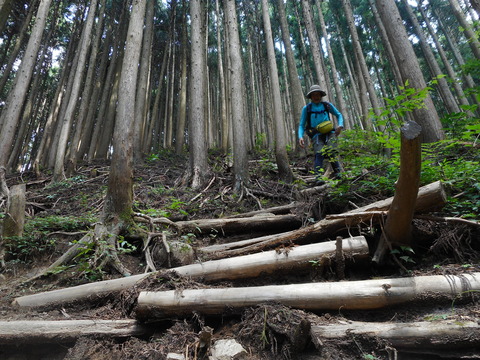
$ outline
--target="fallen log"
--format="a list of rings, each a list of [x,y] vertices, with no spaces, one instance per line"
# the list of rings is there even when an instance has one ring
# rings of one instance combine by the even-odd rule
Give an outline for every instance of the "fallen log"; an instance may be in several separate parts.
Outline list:
[[[26,320],[14,321],[0,321],[0,345],[10,344],[61,343],[72,342],[82,336],[128,337],[141,335],[148,332],[147,327],[132,319],[124,320],[67,320],[45,321],[30,321]]]
[[[178,231],[183,233],[188,232],[205,234],[206,233],[215,233],[223,235],[260,231],[264,232],[269,231],[279,232],[288,230],[295,229],[301,226],[301,222],[300,218],[292,214],[282,215],[271,215],[263,216],[261,215],[241,218],[204,219],[186,221],[179,221],[175,222],[175,226]]]
[[[220,258],[243,255],[249,253],[261,251],[267,248],[288,243],[303,243],[315,241],[318,242],[320,237],[324,237],[329,235],[334,236],[336,232],[342,229],[353,227],[361,223],[377,223],[381,217],[380,211],[387,211],[392,203],[393,197],[337,215],[331,219],[327,217],[310,226],[292,231],[245,240],[233,243],[214,245],[197,249],[203,253],[208,254],[210,258],[216,259]],[[423,213],[435,210],[444,206],[446,202],[446,195],[442,183],[437,181],[419,189],[415,209],[415,213]]]
[[[173,271],[181,276],[201,278],[208,281],[217,280],[230,280],[242,278],[250,278],[258,276],[263,273],[271,273],[284,270],[301,269],[312,265],[309,261],[316,261],[317,265],[322,266],[326,260],[335,255],[336,247],[335,241],[294,247],[280,253],[275,250],[233,258],[219,260],[187,265],[152,273],[136,275],[119,279],[104,281],[41,293],[15,298],[12,304],[16,306],[27,307],[40,307],[79,301],[92,297],[96,298],[129,288],[133,286],[148,276],[158,276],[167,271]],[[368,257],[369,253],[368,244],[363,236],[353,238],[344,239],[342,248],[345,256],[360,259]]]
[[[314,283],[233,288],[195,289],[189,289],[157,292],[145,291],[139,293],[136,315],[138,319],[159,318],[189,314],[193,311],[206,314],[219,314],[237,309],[272,301],[296,308],[307,310],[362,310],[383,308],[389,306],[418,301],[440,301],[455,298],[459,296],[469,296],[474,291],[480,291],[480,273],[472,273],[458,276],[450,275],[439,275],[402,278],[339,282]]]
[[[323,325],[312,325],[310,333],[313,342],[318,349],[321,350],[323,341],[328,340],[338,341],[339,340],[352,339],[356,336],[360,335],[387,340],[396,350],[413,348],[418,352],[432,352],[426,350],[434,348],[435,350],[443,349],[471,347],[480,345],[480,326],[477,322],[456,320],[447,320],[443,321],[400,323],[358,322],[353,322]]]
[[[268,213],[276,215],[282,215],[290,213],[290,212],[298,207],[299,203],[297,202],[293,202],[291,203],[286,205],[282,205],[274,207],[272,207],[260,210],[250,211],[252,212],[243,213],[235,215],[227,216],[226,218],[230,219],[237,218],[243,218],[255,216],[262,214]]]

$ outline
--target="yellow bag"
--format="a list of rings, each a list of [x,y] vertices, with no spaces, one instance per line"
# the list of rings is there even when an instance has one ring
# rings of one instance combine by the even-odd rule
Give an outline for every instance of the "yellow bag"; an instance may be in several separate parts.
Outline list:
[[[333,125],[332,121],[325,121],[316,126],[316,130],[322,134],[325,134],[331,132],[333,129]]]

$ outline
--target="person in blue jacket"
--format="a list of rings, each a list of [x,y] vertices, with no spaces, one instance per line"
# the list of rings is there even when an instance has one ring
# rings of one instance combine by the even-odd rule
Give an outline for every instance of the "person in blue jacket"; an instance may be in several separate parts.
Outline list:
[[[314,154],[314,172],[316,180],[316,185],[320,185],[324,183],[321,177],[323,173],[323,163],[325,158],[331,163],[334,173],[334,178],[340,178],[342,170],[341,165],[337,158],[337,137],[343,129],[344,121],[342,114],[330,103],[321,101],[326,94],[319,85],[312,85],[306,96],[312,102],[303,107],[298,131],[299,144],[303,149],[305,146],[305,141],[304,137],[305,133],[310,137],[313,144]],[[333,127],[333,122],[327,123],[331,119],[329,114],[333,114],[337,119],[338,126]]]

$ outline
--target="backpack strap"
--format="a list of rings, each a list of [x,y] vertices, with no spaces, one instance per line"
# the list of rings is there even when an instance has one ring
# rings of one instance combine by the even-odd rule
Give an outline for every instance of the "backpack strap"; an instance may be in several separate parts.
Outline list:
[[[330,104],[327,102],[322,102],[320,103],[324,105],[324,109],[320,111],[313,111],[311,110],[312,106],[311,102],[306,105],[307,114],[305,131],[310,138],[312,138],[317,134],[319,133],[316,128],[312,128],[311,123],[311,115],[312,113],[317,114],[322,114],[326,112],[327,112],[328,117],[330,120]]]

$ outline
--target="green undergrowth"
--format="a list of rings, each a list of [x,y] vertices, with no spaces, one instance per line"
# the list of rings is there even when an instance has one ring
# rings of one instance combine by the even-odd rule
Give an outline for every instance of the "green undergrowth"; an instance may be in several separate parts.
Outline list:
[[[86,231],[96,219],[90,215],[82,216],[54,216],[42,216],[28,217],[25,224],[23,236],[5,238],[6,253],[17,262],[22,263],[29,263],[37,256],[53,252],[58,244],[57,242],[62,233],[69,233]]]
[[[356,130],[343,132],[340,144],[341,159],[345,169],[344,178],[340,181],[334,181],[334,186],[329,200],[345,204],[349,202],[358,203],[373,197],[383,198],[394,195],[394,186],[399,176],[400,162],[400,145],[390,141],[391,149],[384,148],[385,142],[380,133],[372,133]],[[420,182],[420,187],[436,181],[441,181],[446,186],[448,197],[448,203],[443,211],[451,215],[465,218],[478,219],[480,206],[480,154],[473,142],[449,139],[434,143],[422,145],[422,158]]]

